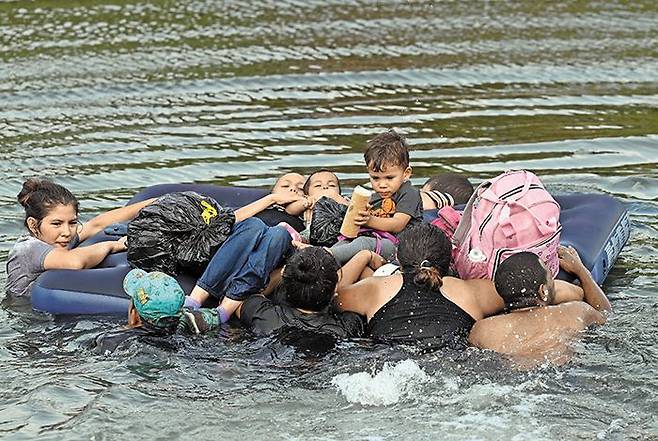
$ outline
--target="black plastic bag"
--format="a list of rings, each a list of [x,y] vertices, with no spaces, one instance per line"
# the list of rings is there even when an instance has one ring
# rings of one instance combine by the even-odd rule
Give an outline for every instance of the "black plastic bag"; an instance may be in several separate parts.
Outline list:
[[[229,237],[235,222],[235,216],[232,210],[222,208],[214,199],[189,191],[168,194],[142,209],[136,218],[129,223],[127,243],[128,251],[128,261],[133,265],[146,271],[159,271],[172,275],[185,274],[200,275],[223,242]]]
[[[347,206],[327,197],[322,197],[315,203],[310,228],[309,242],[313,245],[330,247],[335,244],[338,240],[343,219],[347,211]]]

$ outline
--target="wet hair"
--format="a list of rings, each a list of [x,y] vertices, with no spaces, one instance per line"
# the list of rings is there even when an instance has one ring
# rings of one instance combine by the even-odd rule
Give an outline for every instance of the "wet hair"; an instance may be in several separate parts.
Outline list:
[[[466,204],[470,198],[474,191],[474,188],[468,179],[461,175],[454,173],[446,173],[430,177],[422,186],[430,189],[451,195],[455,204]]]
[[[338,279],[337,273],[339,266],[332,254],[322,247],[307,247],[294,253],[288,260],[283,270],[281,286],[285,294],[286,300],[291,306],[312,311],[320,311],[328,306],[334,294]]]
[[[496,290],[505,302],[505,309],[509,310],[534,306],[538,306],[538,301],[539,289],[542,284],[546,283],[547,277],[546,269],[542,266],[538,256],[530,252],[521,252],[512,255],[503,261],[498,268],[494,276],[494,282]]]
[[[398,166],[405,169],[409,166],[409,152],[408,145],[405,138],[393,129],[387,131],[379,134],[367,142],[367,147],[364,155],[364,159],[367,167],[376,172],[381,172],[384,167],[393,167]]]
[[[24,224],[28,231],[32,234],[28,226],[27,219],[31,217],[37,220],[37,229],[39,228],[44,217],[46,217],[53,208],[58,205],[72,205],[77,215],[79,208],[79,203],[76,197],[66,188],[47,179],[42,179],[30,178],[24,182],[21,190],[17,196],[17,200],[25,208],[25,215]]]
[[[442,286],[442,277],[448,274],[451,260],[451,243],[440,229],[430,224],[421,223],[406,228],[400,235],[397,253],[397,257],[403,273],[413,275],[413,282],[418,285],[425,285],[436,291]]]
[[[315,174],[322,173],[331,173],[335,178],[338,184],[338,193],[341,194],[342,190],[341,191],[340,181],[335,173],[330,170],[325,168],[321,168],[312,172],[308,177],[305,182],[303,188],[304,193],[308,195],[309,188],[310,190],[311,179]]]

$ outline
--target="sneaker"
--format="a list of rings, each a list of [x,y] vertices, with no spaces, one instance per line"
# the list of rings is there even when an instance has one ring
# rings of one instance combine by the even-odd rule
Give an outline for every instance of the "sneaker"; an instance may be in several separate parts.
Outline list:
[[[205,333],[217,327],[219,323],[215,309],[210,309],[206,308],[199,310],[184,310],[183,315],[183,319],[189,331],[197,335]]]

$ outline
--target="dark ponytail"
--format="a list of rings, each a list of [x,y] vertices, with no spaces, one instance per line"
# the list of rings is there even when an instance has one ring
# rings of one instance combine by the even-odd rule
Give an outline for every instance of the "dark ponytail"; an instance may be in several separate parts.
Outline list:
[[[449,271],[451,255],[451,245],[442,230],[430,224],[422,223],[407,228],[400,234],[397,254],[403,273],[412,275],[414,284],[427,286],[433,290],[438,290],[442,285],[442,279]]]
[[[79,203],[76,197],[66,188],[47,179],[40,179],[30,178],[24,182],[21,190],[17,196],[17,200],[25,208],[25,215],[24,224],[29,231],[27,220],[30,217],[36,219],[38,228],[44,218],[55,205],[72,205],[77,215],[79,208]]]
[[[425,285],[431,288],[432,290],[437,291],[441,288],[442,284],[442,276],[436,268],[432,267],[423,267],[421,266],[415,273],[413,280],[415,284],[420,285]]]

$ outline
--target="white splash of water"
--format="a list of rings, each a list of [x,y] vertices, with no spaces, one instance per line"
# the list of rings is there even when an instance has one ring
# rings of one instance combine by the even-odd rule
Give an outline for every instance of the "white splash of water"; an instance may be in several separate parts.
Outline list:
[[[340,374],[334,377],[331,382],[349,402],[363,405],[376,406],[395,404],[404,398],[413,397],[420,385],[432,381],[414,360],[407,359],[392,365],[386,362],[379,373],[360,372],[352,374]]]

